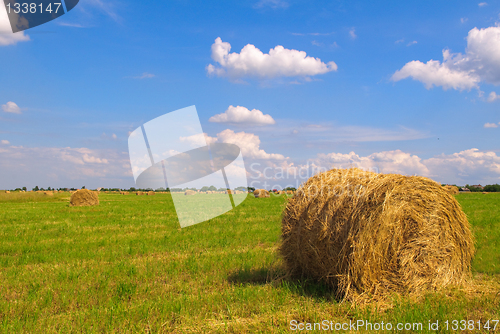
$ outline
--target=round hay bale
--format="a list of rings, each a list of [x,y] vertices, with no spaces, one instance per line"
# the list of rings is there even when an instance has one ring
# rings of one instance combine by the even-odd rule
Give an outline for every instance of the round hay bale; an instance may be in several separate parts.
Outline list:
[[[44,192],[44,194],[48,196],[53,196],[53,193],[49,191]]]
[[[255,189],[253,193],[256,199],[257,198],[266,198],[270,197],[269,192],[267,190],[263,189]]]
[[[146,194],[149,196],[151,196],[155,195],[155,192],[154,191],[150,191]]]
[[[184,194],[187,195],[194,195],[198,192],[191,190],[186,190]]]
[[[293,195],[294,192],[290,190],[289,189],[286,193],[288,194],[286,195]]]
[[[92,191],[87,189],[80,189],[73,193],[70,198],[70,206],[91,206],[98,205],[99,203],[98,193]]]
[[[444,190],[450,194],[459,194],[459,190],[458,187],[449,185],[445,185],[443,188]]]
[[[279,251],[284,260],[286,270],[289,276],[311,277],[325,282],[335,289],[339,298],[344,298],[354,301],[358,298],[377,298],[394,292],[415,295],[451,284],[462,284],[469,277],[471,260],[474,253],[474,243],[469,223],[458,202],[437,183],[424,177],[373,173],[354,168],[345,170],[334,169],[311,177],[288,202],[282,220],[282,240]]]
[[[6,194],[10,194],[10,191],[6,190],[8,191],[5,191]]]
[[[143,192],[142,191],[138,191],[137,190],[136,195],[140,196],[138,195],[143,195]]]
[[[482,194],[488,194],[488,192],[482,192]]]

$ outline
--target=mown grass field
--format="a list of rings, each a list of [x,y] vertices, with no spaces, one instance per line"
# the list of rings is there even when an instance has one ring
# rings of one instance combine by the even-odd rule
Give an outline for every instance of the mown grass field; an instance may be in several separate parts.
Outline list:
[[[326,319],[333,322],[365,321],[399,323],[422,323],[425,333],[429,321],[462,320],[484,321],[500,317],[500,194],[461,194],[456,196],[469,218],[476,238],[477,254],[473,263],[474,280],[470,290],[451,288],[439,293],[431,293],[418,301],[395,298],[392,303],[376,303],[363,307],[337,302],[328,288],[315,282],[279,280],[281,263],[276,251],[280,235],[281,214],[286,201],[285,197],[249,198],[234,210],[212,220],[183,229],[179,228],[171,198],[166,194],[147,196],[101,194],[99,207],[68,207],[68,194],[57,194],[50,198],[41,194],[25,199],[15,194],[0,194],[0,332],[50,333],[87,332],[124,333],[289,333],[291,320],[315,323]],[[442,326],[438,332],[448,332]]]

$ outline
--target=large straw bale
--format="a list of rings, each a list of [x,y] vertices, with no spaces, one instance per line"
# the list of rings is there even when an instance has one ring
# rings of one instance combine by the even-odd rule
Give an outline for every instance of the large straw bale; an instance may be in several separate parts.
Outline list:
[[[151,191],[147,192],[148,197],[149,196],[151,196],[155,195],[155,192],[154,191]]]
[[[460,285],[466,281],[470,274],[470,265],[474,252],[474,244],[468,221],[456,199],[445,191],[442,186],[431,180],[423,177],[392,174],[378,174],[355,169],[334,169],[311,177],[288,202],[282,220],[282,241],[279,251],[284,259],[285,267],[290,276],[309,277],[323,281],[333,287],[339,297],[355,301],[382,297],[394,292],[404,294],[416,295],[452,284]]]
[[[99,203],[98,193],[87,189],[80,189],[73,193],[70,198],[70,206],[91,206],[98,205]]]
[[[459,194],[459,191],[458,187],[450,185],[445,185],[443,188],[444,190],[450,194]]]
[[[257,198],[265,198],[270,197],[269,192],[267,190],[263,189],[255,189],[253,193],[256,199]]]
[[[193,195],[197,194],[197,192],[192,190],[189,190],[189,189],[185,191],[185,195]]]
[[[5,191],[6,194],[10,194],[10,191],[6,190],[8,191]]]
[[[136,194],[138,196],[143,195],[143,192],[141,191],[137,191]]]

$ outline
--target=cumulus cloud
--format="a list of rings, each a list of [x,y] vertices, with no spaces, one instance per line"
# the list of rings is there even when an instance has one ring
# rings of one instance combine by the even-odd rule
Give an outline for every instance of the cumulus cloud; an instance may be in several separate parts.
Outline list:
[[[3,145],[8,145],[11,143],[7,140],[1,140],[0,143]]]
[[[484,126],[484,128],[496,128],[499,126],[495,123],[485,123]]]
[[[2,105],[2,110],[5,112],[19,114],[21,114],[21,110],[16,103],[12,102],[7,102],[7,103]]]
[[[324,166],[328,168],[337,167],[341,168],[356,167],[384,173],[397,173],[409,175],[414,174],[429,177],[439,182],[448,183],[456,183],[461,185],[479,182],[487,184],[495,183],[500,181],[500,157],[495,152],[481,151],[475,148],[447,155],[443,154],[427,159],[422,159],[416,155],[411,154],[400,150],[378,152],[365,156],[361,156],[353,152],[346,154],[337,153],[323,154],[319,154],[315,162],[317,165]]]
[[[287,49],[280,45],[270,49],[269,53],[265,54],[253,45],[248,43],[239,53],[230,53],[231,45],[218,37],[215,41],[211,48],[212,52],[212,58],[217,64],[209,64],[206,69],[208,74],[233,79],[239,79],[245,77],[269,78],[284,77],[292,77],[296,76],[303,77],[318,75],[337,70],[337,65],[332,61],[324,63],[318,58],[307,56],[306,52],[292,49]]]
[[[25,41],[29,41],[30,37],[22,32],[13,33],[8,17],[5,6],[1,5],[0,8],[0,46],[14,45],[20,42]]]
[[[82,187],[82,182],[89,187],[110,186],[120,186],[127,187],[134,186],[129,160],[128,153],[111,150],[95,150],[87,148],[55,147],[33,147],[9,146],[0,148],[0,174],[9,175],[8,179],[2,180],[2,187],[11,188],[22,186],[32,187],[36,185],[46,187]]]
[[[250,125],[270,125],[275,124],[275,120],[268,114],[264,115],[262,111],[256,109],[250,110],[245,107],[239,106],[233,107],[235,106],[230,105],[228,109],[223,113],[212,116],[209,120],[210,122],[221,123],[247,124]]]
[[[489,102],[493,102],[498,99],[500,99],[500,96],[495,93],[497,92],[491,92],[488,97],[487,101]]]
[[[473,88],[479,88],[479,83],[484,82],[497,85],[500,84],[500,27],[495,26],[482,29],[474,28],[469,31],[467,38],[467,47],[464,54],[460,53],[450,53],[448,49],[443,50],[443,61],[430,60],[426,63],[416,60],[407,63],[399,70],[394,73],[391,79],[397,81],[410,77],[425,84],[426,88],[429,89],[434,86],[442,86],[444,90],[451,88],[458,90],[469,90]]]
[[[414,174],[423,175],[428,175],[429,171],[418,156],[407,153],[400,150],[396,150],[392,151],[379,152],[363,157],[351,152],[348,154],[334,153],[318,155],[318,164],[347,168],[351,166],[371,170],[377,170],[386,173]]]
[[[283,160],[286,158],[280,154],[268,153],[259,147],[261,143],[259,136],[252,133],[240,132],[236,133],[229,129],[227,129],[217,134],[217,137],[212,137],[206,136],[208,142],[213,142],[228,143],[238,145],[240,148],[244,157],[250,159],[273,160]]]

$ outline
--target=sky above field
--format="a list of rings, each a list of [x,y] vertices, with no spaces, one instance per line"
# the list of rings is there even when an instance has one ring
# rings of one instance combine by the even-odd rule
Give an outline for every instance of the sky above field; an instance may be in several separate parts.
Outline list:
[[[204,131],[209,141],[231,143],[240,146],[247,167],[249,183],[259,188],[265,178],[269,187],[301,184],[318,167],[359,167],[380,172],[427,176],[439,182],[463,185],[500,183],[500,2],[368,1],[245,0],[241,1],[171,1],[81,0],[77,7],[58,19],[12,35],[4,6],[0,8],[0,59],[3,64],[0,79],[0,189],[23,187],[133,187],[134,183],[128,152],[128,135],[144,123],[169,112],[195,105]]]

